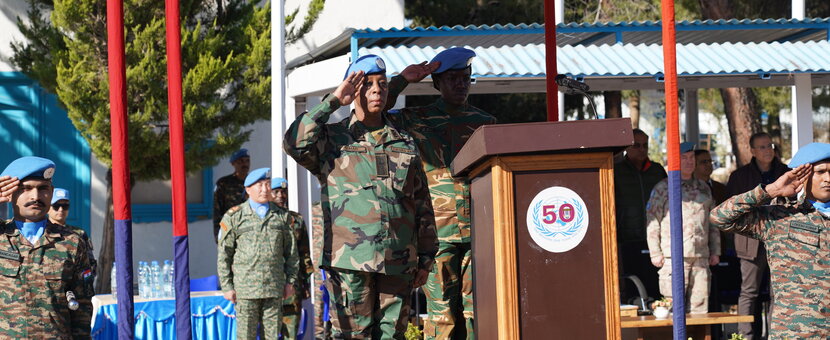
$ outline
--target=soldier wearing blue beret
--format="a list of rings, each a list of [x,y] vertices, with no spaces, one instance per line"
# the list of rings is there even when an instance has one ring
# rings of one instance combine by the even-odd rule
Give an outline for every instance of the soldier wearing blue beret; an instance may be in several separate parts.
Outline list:
[[[475,130],[481,126],[496,123],[496,118],[482,110],[471,105],[467,101],[472,82],[472,63],[476,55],[474,51],[461,47],[453,47],[440,52],[428,63],[410,65],[390,81],[390,98],[396,98],[408,84],[420,81],[431,73],[433,86],[442,96],[434,103],[423,107],[414,107],[390,112],[394,124],[407,130],[415,137],[422,161],[421,165],[428,178],[439,243],[438,257],[424,289],[427,299],[428,316],[424,330],[426,339],[445,339],[474,338],[473,319],[472,273],[470,199],[469,187],[463,178],[453,178],[450,169],[451,162]]]
[[[250,157],[247,149],[243,148],[233,153],[229,160],[234,169],[234,172],[217,180],[214,191],[213,200],[214,240],[218,241],[219,224],[223,216],[228,209],[245,201],[245,186],[243,182],[247,175],[250,169]]]
[[[0,311],[0,338],[21,339],[72,338],[89,338],[92,309],[91,298],[94,294],[92,286],[92,265],[88,256],[87,242],[79,235],[49,221],[47,215],[53,192],[52,179],[55,169],[54,162],[38,157],[22,157],[10,163],[0,175],[0,203],[11,202],[14,213],[14,220],[0,221],[0,230],[5,236],[0,249],[0,283],[3,291],[0,295],[3,301],[3,307]]]
[[[788,167],[795,168],[782,175],[774,182],[765,186],[759,185],[747,192],[732,197],[713,210],[710,216],[712,223],[723,230],[736,232],[759,240],[764,243],[770,268],[773,306],[769,335],[769,339],[830,339],[830,314],[826,308],[830,303],[830,211],[830,143],[811,143],[801,148],[791,161]],[[798,197],[781,204],[771,204],[774,198]]]
[[[217,269],[224,297],[236,305],[237,317],[237,339],[256,339],[257,327],[261,323],[265,339],[277,339],[282,318],[283,298],[295,295],[294,289],[298,280],[297,246],[291,231],[292,218],[288,211],[270,202],[271,173],[269,168],[261,168],[250,171],[244,181],[248,200],[229,209],[220,221],[221,231],[219,235]]]
[[[69,231],[78,234],[86,243],[86,247],[88,251],[88,255],[92,268],[92,278],[93,282],[97,274],[97,262],[94,256],[94,250],[93,245],[86,231],[82,228],[66,224],[69,215],[70,205],[70,193],[68,190],[61,188],[54,188],[48,215],[51,223],[62,226]]]
[[[309,298],[311,294],[309,280],[314,268],[310,256],[310,246],[307,227],[301,214],[294,211],[287,210],[291,218],[290,222],[292,234],[297,244],[298,252],[298,264],[299,271],[298,275],[299,279],[295,288],[295,294],[290,296],[286,296],[283,302],[283,312],[282,323],[280,329],[280,333],[285,340],[296,339],[298,334],[300,325],[303,300]],[[274,176],[271,180],[271,199],[273,203],[280,207],[288,209],[288,181],[284,178]]]
[[[335,338],[368,338],[401,339],[407,327],[412,288],[424,283],[432,265],[436,249],[434,222],[427,185],[413,137],[391,122],[385,108],[388,92],[385,62],[376,55],[365,55],[353,61],[347,70],[345,80],[317,106],[297,118],[285,133],[285,151],[317,177],[321,185],[321,205],[324,216],[324,247],[319,258],[321,267],[328,275],[327,286],[331,299],[332,332]],[[349,117],[337,123],[326,124],[332,113],[340,107],[356,103]]]

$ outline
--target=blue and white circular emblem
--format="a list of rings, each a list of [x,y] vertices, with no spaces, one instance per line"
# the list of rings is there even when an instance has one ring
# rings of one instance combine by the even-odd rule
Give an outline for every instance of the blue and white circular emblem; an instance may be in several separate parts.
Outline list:
[[[583,239],[587,231],[589,223],[587,206],[578,194],[566,187],[554,186],[543,190],[536,195],[529,205],[527,213],[527,228],[531,237],[539,246],[548,251],[556,253],[566,252],[577,246]]]

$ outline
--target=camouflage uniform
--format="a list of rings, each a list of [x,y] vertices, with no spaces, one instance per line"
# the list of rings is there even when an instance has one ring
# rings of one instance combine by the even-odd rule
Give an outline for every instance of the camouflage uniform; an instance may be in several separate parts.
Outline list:
[[[93,289],[92,271],[85,243],[80,236],[59,225],[47,222],[42,237],[33,245],[23,237],[13,221],[0,221],[0,230],[5,235],[0,242],[0,289],[0,338],[9,339],[82,339],[90,337],[90,325],[92,313],[91,298],[94,294]],[[78,310],[73,311],[69,310],[66,295],[66,291],[72,291],[80,305]]]
[[[302,215],[293,211],[288,211],[291,220],[290,222],[292,233],[297,244],[298,254],[298,280],[295,286],[295,295],[285,297],[282,308],[283,315],[280,333],[284,339],[296,339],[300,325],[302,309],[302,301],[310,296],[309,288],[309,279],[313,269],[309,252],[309,242],[307,228]]]
[[[425,338],[474,338],[471,241],[470,190],[465,178],[453,178],[450,166],[453,159],[478,127],[496,123],[496,119],[489,114],[468,104],[457,110],[449,110],[441,98],[434,103],[423,107],[401,109],[399,113],[390,110],[390,117],[395,125],[405,129],[416,141],[428,183],[434,213],[439,244],[435,265],[424,288],[427,299],[428,318],[424,328]],[[394,98],[409,84],[402,76],[395,76],[390,82],[390,98]]]
[[[711,191],[706,183],[697,179],[681,180],[683,245],[684,267],[684,284],[687,297],[687,309],[692,313],[708,313],[708,301],[710,281],[710,273],[708,261],[710,255],[720,255],[720,237],[719,230],[710,226],[708,217],[713,205]],[[668,297],[672,297],[670,226],[668,187],[668,179],[664,179],[654,187],[647,206],[647,241],[652,258],[661,255],[666,259],[658,272],[659,277],[660,293]]]
[[[287,283],[296,286],[298,271],[298,263],[297,246],[290,229],[290,216],[287,210],[269,202],[270,209],[263,218],[259,218],[247,201],[232,208],[226,213],[221,222],[222,233],[218,248],[217,270],[224,293],[235,289],[237,297],[237,337],[241,339],[256,339],[257,326],[261,321],[263,328],[263,335],[267,338],[276,339],[279,333],[284,288]]]
[[[750,191],[732,197],[713,210],[710,215],[713,225],[726,231],[732,231],[764,242],[771,273],[771,282],[773,297],[772,319],[769,334],[769,339],[830,339],[830,276],[830,217],[822,215],[806,200],[802,198],[795,202],[771,205],[771,196],[759,185]]]
[[[324,282],[322,273],[319,267],[320,263],[320,257],[323,247],[323,231],[324,225],[322,208],[320,202],[315,202],[312,206],[312,216],[311,220],[312,236],[311,250],[314,265],[313,282],[312,291],[314,295],[314,339],[331,339],[331,322],[325,320],[324,313],[325,309],[324,304]],[[326,299],[329,295],[325,294]]]
[[[97,262],[94,255],[94,251],[93,244],[85,230],[81,228],[69,225],[62,226],[69,231],[74,233],[80,236],[85,243],[85,247],[87,250],[87,256],[89,260],[92,271],[92,280],[94,281],[97,275]]]
[[[384,127],[370,132],[353,114],[339,123],[325,124],[329,117],[340,105],[337,97],[330,95],[311,111],[303,114],[289,127],[284,139],[286,152],[317,177],[321,185],[321,197],[324,216],[324,244],[321,256],[321,265],[329,275],[328,286],[332,304],[332,324],[335,336],[350,338],[375,337],[402,338],[409,313],[410,292],[414,275],[419,269],[431,270],[436,250],[436,240],[434,222],[426,180],[420,167],[410,165],[420,163],[415,144],[411,137],[390,125],[384,112]],[[384,284],[401,285],[392,291],[380,291]]]
[[[214,239],[218,242],[218,233],[220,229],[220,223],[227,210],[246,201],[246,193],[244,185],[244,180],[239,178],[232,173],[217,180],[216,185],[214,189],[213,202]]]

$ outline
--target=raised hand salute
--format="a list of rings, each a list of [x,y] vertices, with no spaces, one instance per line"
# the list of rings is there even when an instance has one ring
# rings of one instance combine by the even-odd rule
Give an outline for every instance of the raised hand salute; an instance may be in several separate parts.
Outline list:
[[[332,94],[339,99],[341,107],[342,106],[350,105],[355,99],[358,92],[358,88],[363,82],[365,78],[364,70],[362,71],[353,72],[347,76]]]
[[[2,176],[0,179],[0,203],[6,203],[12,201],[12,195],[17,188],[19,184],[19,180],[15,177],[7,176]]]
[[[428,63],[425,61],[418,64],[413,64],[406,67],[400,74],[407,82],[411,83],[415,83],[419,82],[429,75],[435,71],[440,67],[441,63],[440,61],[436,61]]]
[[[794,196],[803,189],[811,173],[812,168],[812,164],[808,163],[799,166],[794,169],[787,172],[780,177],[774,182],[765,188],[768,194],[774,198],[777,197],[787,197]]]

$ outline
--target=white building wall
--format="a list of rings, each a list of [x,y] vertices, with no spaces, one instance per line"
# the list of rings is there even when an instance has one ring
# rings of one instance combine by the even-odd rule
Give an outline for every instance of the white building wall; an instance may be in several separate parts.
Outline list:
[[[24,39],[17,26],[17,18],[27,18],[28,2],[25,0],[4,0],[0,2],[0,32],[4,32],[0,36],[0,72],[6,72],[15,71],[9,59],[12,55],[11,43],[24,40]]]

